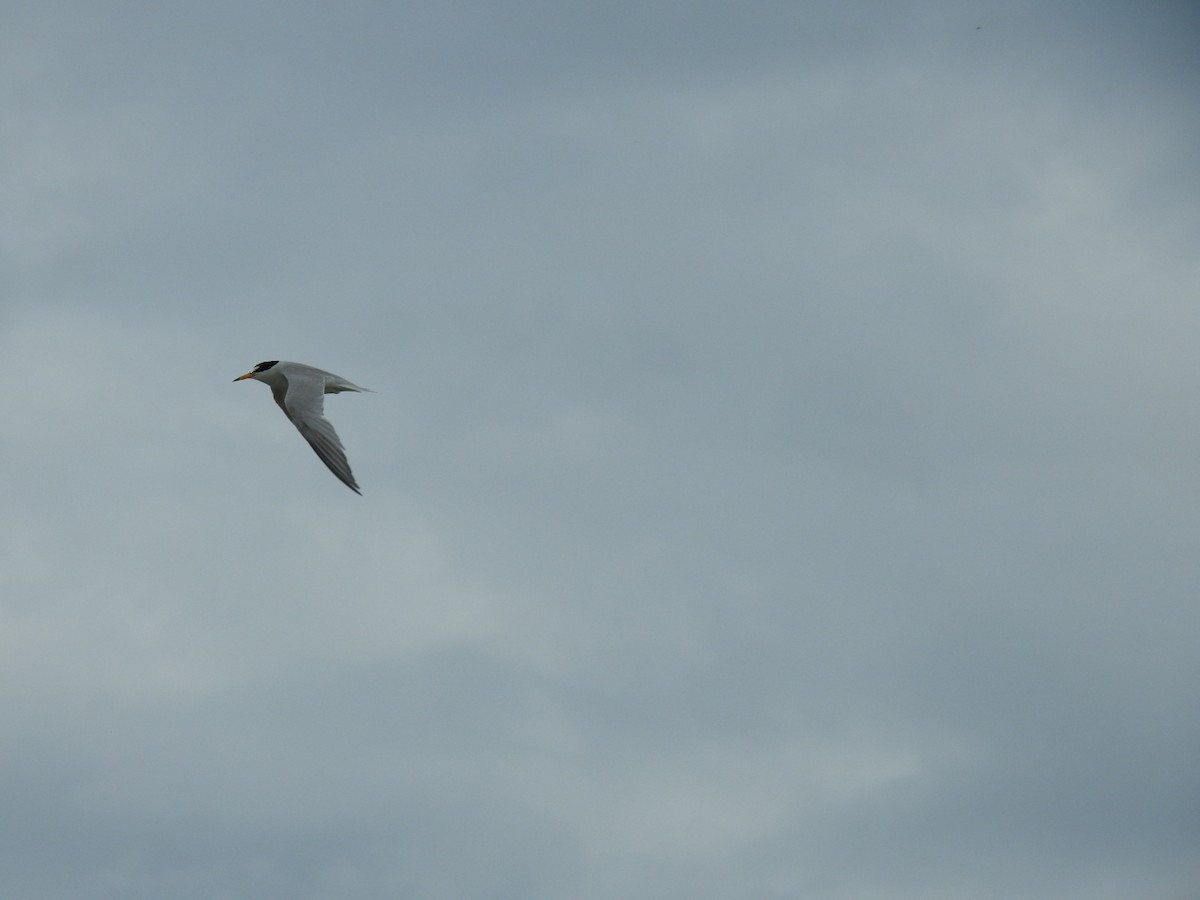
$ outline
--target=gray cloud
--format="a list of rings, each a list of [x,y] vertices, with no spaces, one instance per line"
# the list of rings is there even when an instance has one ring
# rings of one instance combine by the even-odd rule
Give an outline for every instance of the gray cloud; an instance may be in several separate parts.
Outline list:
[[[0,481],[1,859],[9,892],[20,897],[668,897],[1189,896],[1197,892],[1196,533],[1195,319],[1194,14],[1182,7],[995,10],[939,4],[800,10],[793,4],[615,4],[579,11],[552,4],[162,8],[131,4],[35,6],[12,12],[0,40],[5,77],[0,351],[12,380],[0,441],[8,476]],[[329,476],[259,386],[230,383],[253,363],[275,357],[311,361],[379,392],[327,400],[365,494],[356,498]]]

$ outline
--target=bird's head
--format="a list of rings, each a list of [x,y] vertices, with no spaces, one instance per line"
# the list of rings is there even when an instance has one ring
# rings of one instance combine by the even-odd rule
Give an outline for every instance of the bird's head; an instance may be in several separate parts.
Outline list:
[[[258,376],[260,376],[277,365],[278,360],[259,362],[252,370],[234,379],[235,382],[246,379],[264,380]]]

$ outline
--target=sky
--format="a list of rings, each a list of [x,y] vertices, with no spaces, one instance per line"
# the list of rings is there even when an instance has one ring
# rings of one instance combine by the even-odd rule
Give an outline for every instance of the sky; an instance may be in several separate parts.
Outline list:
[[[768,2],[89,2],[16,0],[0,11],[0,352],[7,388],[0,447],[0,880],[13,900],[703,899],[708,898],[1187,900],[1200,896],[1200,419],[1200,178],[1199,13],[1190,3]],[[270,358],[309,362],[376,391],[327,398],[364,496],[347,491],[321,464],[258,383],[233,378]]]

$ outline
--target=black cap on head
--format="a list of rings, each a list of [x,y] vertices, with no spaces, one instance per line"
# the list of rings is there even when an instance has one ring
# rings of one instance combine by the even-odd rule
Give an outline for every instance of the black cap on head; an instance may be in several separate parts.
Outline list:
[[[259,362],[254,369],[254,373],[261,373],[271,368],[277,364],[278,360]]]

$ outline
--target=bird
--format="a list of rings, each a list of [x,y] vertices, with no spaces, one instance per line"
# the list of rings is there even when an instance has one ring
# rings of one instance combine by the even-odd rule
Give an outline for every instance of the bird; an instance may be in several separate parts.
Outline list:
[[[322,461],[339,480],[357,494],[361,493],[349,466],[344,448],[333,426],[323,415],[324,394],[348,391],[372,392],[335,374],[301,363],[277,360],[259,362],[252,370],[235,378],[234,382],[251,379],[263,382],[270,387],[275,401]]]

